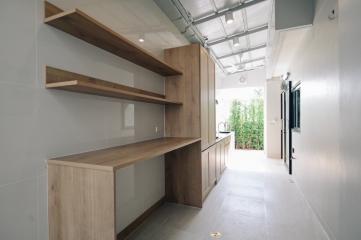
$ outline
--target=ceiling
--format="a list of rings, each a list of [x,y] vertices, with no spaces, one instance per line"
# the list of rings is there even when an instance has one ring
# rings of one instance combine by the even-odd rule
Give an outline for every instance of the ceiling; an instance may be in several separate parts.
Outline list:
[[[158,57],[163,58],[163,49],[185,45],[190,43],[179,31],[169,19],[153,1],[149,0],[50,0],[50,2],[63,9],[66,10],[77,8],[85,12],[105,25],[124,36],[131,41],[141,46],[151,52]],[[141,43],[137,39],[142,35],[146,38],[145,42]]]
[[[257,68],[264,67],[266,54],[266,46],[268,38],[268,22],[270,18],[272,4],[272,0],[251,0],[247,1],[241,0],[172,0],[179,2],[185,9],[192,20],[192,24],[204,38],[206,46],[208,45],[212,54],[216,60],[220,68],[226,73],[235,73],[247,71]],[[230,24],[226,23],[224,14],[218,13],[232,12],[234,21]],[[237,47],[232,43],[235,38],[239,40],[239,44]],[[206,21],[202,22],[205,17]],[[242,5],[247,7],[242,8]]]

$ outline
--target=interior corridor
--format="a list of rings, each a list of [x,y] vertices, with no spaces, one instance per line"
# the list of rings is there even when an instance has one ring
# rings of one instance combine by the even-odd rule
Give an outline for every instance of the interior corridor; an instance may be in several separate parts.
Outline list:
[[[167,203],[159,209],[131,235],[130,239],[136,240],[151,239],[168,240],[213,239],[209,233],[218,232],[222,234],[221,239],[234,240],[319,240],[328,239],[318,221],[303,198],[297,186],[288,174],[281,160],[266,159],[262,151],[233,151],[231,161],[221,180],[210,193],[204,204],[203,209],[199,209],[175,204]]]

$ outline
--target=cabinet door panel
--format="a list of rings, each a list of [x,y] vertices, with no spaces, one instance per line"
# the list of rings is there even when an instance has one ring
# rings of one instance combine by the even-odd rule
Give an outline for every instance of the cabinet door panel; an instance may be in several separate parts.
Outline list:
[[[217,147],[213,146],[209,149],[209,180],[209,187],[212,188],[216,181],[216,148]]]
[[[202,191],[203,199],[204,199],[208,192],[209,186],[209,180],[208,175],[209,175],[208,171],[209,167],[209,155],[208,151],[203,151],[202,154]]]
[[[220,143],[217,143],[216,146],[216,175],[217,181],[219,181],[221,176],[221,150]]]
[[[223,172],[225,168],[225,149],[224,140],[220,142],[221,158],[221,172]]]
[[[216,98],[215,93],[215,65],[213,61],[209,56],[208,59],[208,107],[209,111],[208,116],[209,114],[209,128],[208,126],[209,131],[208,136],[209,134],[209,141],[210,143],[214,143],[216,139],[216,111],[215,106],[216,106],[215,102]]]
[[[200,69],[201,67],[200,76],[200,82],[201,86],[200,91],[201,107],[200,105],[201,111],[201,140],[202,150],[206,149],[208,147],[209,143],[209,118],[208,111],[209,113],[208,103],[209,99],[208,98],[208,55],[206,51],[202,48],[201,47],[200,56]]]

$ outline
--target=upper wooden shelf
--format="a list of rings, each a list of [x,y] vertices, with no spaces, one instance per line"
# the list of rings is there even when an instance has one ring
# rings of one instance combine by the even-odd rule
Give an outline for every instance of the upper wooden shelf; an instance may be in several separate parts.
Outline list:
[[[165,76],[181,75],[182,72],[156,57],[149,52],[143,49],[99,22],[90,16],[78,9],[68,10],[70,11],[64,11],[45,0],[45,23],[96,46],[107,51],[152,71]]]
[[[153,158],[178,149],[197,142],[201,140],[198,138],[181,138],[168,137],[151,140],[105,149],[68,156],[48,160],[49,164],[61,165],[94,169],[109,171],[114,171],[117,169],[122,168],[140,161]]]
[[[131,100],[145,102],[160,104],[175,105],[182,105],[182,103],[180,102],[166,99],[164,95],[159,94],[143,90],[130,87],[123,85],[102,80],[79,74],[55,68],[46,66],[46,88],[51,89],[56,89],[90,94],[111,97]]]

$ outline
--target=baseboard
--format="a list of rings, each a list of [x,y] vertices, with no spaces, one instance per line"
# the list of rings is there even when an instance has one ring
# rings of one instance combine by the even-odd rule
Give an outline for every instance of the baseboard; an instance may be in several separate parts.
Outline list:
[[[117,240],[122,240],[127,239],[127,237],[139,227],[155,210],[165,203],[165,196],[158,201],[154,204],[137,218],[124,229],[117,235]]]

